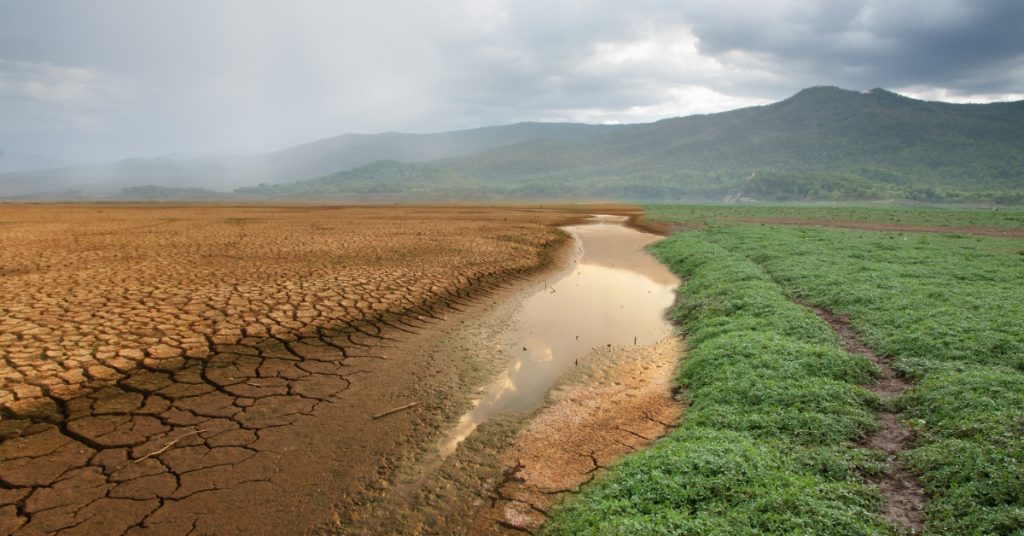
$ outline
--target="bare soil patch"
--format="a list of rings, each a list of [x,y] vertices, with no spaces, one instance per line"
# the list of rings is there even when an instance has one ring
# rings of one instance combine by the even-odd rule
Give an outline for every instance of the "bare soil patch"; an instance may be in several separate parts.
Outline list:
[[[651,221],[646,218],[646,213],[641,210],[634,212],[623,212],[627,217],[626,225],[640,231],[660,236],[666,237],[678,232],[687,230],[700,229],[705,227],[705,225],[680,222],[664,221]]]
[[[356,491],[386,478],[409,445],[452,415],[454,400],[464,399],[470,365],[444,353],[410,352],[410,343],[503,284],[542,269],[564,237],[550,225],[573,222],[578,216],[562,210],[482,207],[317,207],[120,205],[5,205],[0,255],[0,518],[0,532],[19,534],[292,534],[341,520],[346,509],[359,508]],[[419,400],[420,405],[376,420],[373,415]]]

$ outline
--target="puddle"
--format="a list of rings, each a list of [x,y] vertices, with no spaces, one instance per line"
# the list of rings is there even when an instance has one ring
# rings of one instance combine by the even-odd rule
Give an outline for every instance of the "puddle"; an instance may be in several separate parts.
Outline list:
[[[620,347],[651,345],[672,333],[672,326],[664,317],[664,311],[672,304],[679,281],[669,270],[644,251],[644,247],[662,238],[625,227],[625,217],[600,215],[592,217],[591,223],[564,228],[575,237],[577,251],[571,268],[538,286],[537,291],[525,299],[501,344],[511,364],[496,380],[486,386],[471,411],[462,416],[458,424],[438,446],[441,457],[447,457],[482,423],[502,412],[529,410],[542,402],[547,392],[563,372],[574,366],[595,348],[611,346]]]

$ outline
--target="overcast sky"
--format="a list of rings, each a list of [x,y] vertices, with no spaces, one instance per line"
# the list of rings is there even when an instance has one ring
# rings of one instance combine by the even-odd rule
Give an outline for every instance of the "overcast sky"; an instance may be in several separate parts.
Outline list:
[[[348,132],[437,131],[523,121],[646,122],[672,116],[719,111],[780,100],[810,85],[835,85],[850,89],[883,87],[924,99],[980,102],[1024,99],[1024,0],[643,1],[475,0],[394,1],[238,0],[0,0],[0,149],[34,152],[73,161],[99,161],[122,157],[182,153],[250,152],[281,147]]]

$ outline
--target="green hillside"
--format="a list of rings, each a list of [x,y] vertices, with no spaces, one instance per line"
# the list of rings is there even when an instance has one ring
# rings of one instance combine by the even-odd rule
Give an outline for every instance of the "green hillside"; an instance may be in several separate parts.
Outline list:
[[[415,194],[418,190],[435,196],[502,195],[521,197],[600,197],[637,200],[730,199],[799,200],[913,199],[927,201],[993,201],[1015,204],[1024,201],[1024,102],[984,104],[955,104],[919,101],[880,89],[864,93],[817,86],[770,105],[622,127],[597,136],[580,139],[540,139],[492,148],[471,155],[419,163],[376,163],[297,183],[239,189],[239,193],[261,195],[332,193]]]

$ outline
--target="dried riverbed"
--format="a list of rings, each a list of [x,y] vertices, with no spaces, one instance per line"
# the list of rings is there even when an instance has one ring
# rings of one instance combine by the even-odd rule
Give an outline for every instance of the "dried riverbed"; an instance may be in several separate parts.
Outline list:
[[[0,534],[120,535],[125,534],[303,534],[313,525],[333,531],[351,511],[361,511],[360,492],[389,477],[410,445],[457,417],[464,408],[454,406],[481,383],[458,353],[420,353],[421,341],[444,337],[454,318],[497,289],[548,266],[548,253],[559,248],[565,238],[550,226],[578,220],[574,213],[521,207],[358,207],[86,204],[78,205],[4,205],[0,214],[0,475]],[[372,416],[416,400],[420,405],[379,420]]]
[[[479,534],[532,531],[544,522],[551,507],[621,455],[644,447],[671,428],[683,409],[672,393],[671,378],[683,349],[663,312],[671,305],[678,279],[643,249],[659,237],[624,227],[625,217],[601,216],[586,224],[565,228],[575,237],[576,247],[564,270],[496,303],[447,338],[445,343],[492,367],[496,378],[486,385],[458,421],[404,470],[401,477],[366,510],[365,516],[342,531],[348,533],[466,533]]]

